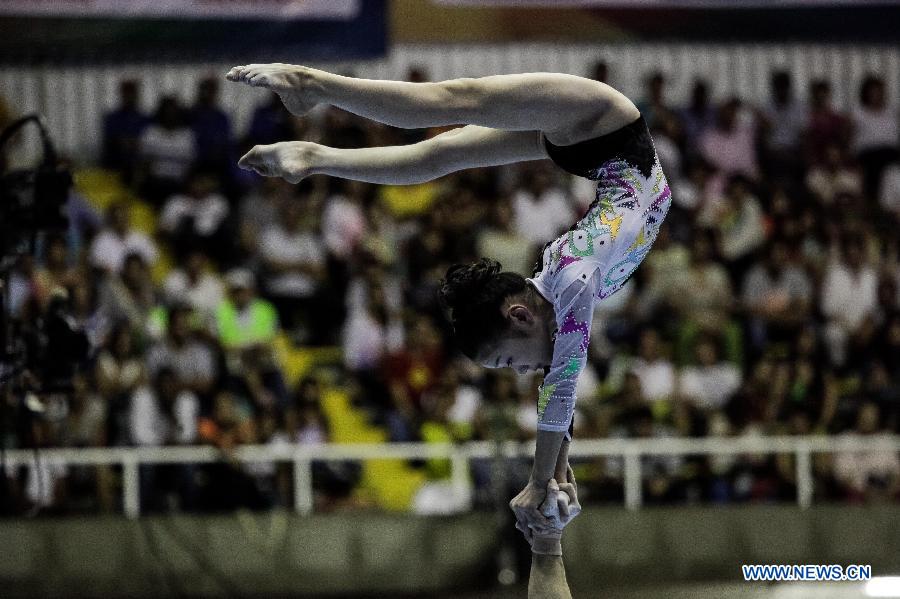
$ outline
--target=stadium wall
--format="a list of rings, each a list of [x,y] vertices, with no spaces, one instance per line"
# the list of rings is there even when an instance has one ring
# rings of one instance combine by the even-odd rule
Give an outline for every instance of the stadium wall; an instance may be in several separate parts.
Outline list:
[[[132,522],[120,517],[105,517],[0,521],[0,588],[4,597],[157,596],[172,595],[238,596],[365,592],[402,593],[454,588],[487,588],[494,579],[497,549],[512,525],[499,524],[494,514],[470,514],[456,517],[430,518],[368,513],[346,513],[305,518],[282,512],[262,514],[146,517]],[[740,580],[741,563],[832,564],[871,564],[875,576],[900,570],[900,506],[885,505],[868,507],[821,506],[806,510],[785,506],[647,509],[633,512],[615,508],[589,509],[567,530],[564,545],[569,579],[575,589],[618,584],[711,580]]]

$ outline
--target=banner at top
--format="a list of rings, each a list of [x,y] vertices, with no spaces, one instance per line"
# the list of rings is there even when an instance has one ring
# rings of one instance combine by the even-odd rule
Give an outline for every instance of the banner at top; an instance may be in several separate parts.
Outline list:
[[[112,0],[0,0],[0,16],[88,17],[155,18],[176,18],[293,19],[329,19],[348,20],[354,18],[360,10],[360,0]]]
[[[650,9],[679,8],[790,8],[824,6],[834,7],[868,5],[875,6],[900,5],[900,0],[431,0],[436,4],[452,6],[498,6],[546,8],[576,7],[585,8],[646,8]]]

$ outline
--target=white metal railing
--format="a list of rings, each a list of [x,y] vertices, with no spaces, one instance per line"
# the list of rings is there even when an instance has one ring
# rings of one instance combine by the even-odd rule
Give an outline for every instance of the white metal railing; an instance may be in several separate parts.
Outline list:
[[[812,454],[869,451],[900,451],[900,435],[882,435],[864,436],[843,435],[839,436],[803,436],[679,438],[655,439],[596,439],[574,440],[569,451],[570,458],[620,457],[624,459],[624,498],[627,509],[638,509],[642,502],[642,486],[641,457],[652,455],[679,455],[794,454],[795,460],[798,505],[802,508],[810,507],[813,498]],[[455,491],[462,494],[469,493],[468,474],[469,461],[476,458],[507,457],[532,457],[535,443],[508,442],[500,445],[487,441],[460,444],[394,443],[372,444],[332,444],[301,446],[274,446],[255,445],[238,447],[230,457],[240,462],[293,462],[295,510],[301,514],[309,514],[313,510],[311,465],[313,461],[349,460],[446,458],[451,460],[451,480]],[[123,470],[123,504],[125,513],[130,519],[140,515],[139,466],[143,464],[210,463],[226,459],[222,452],[212,447],[188,446],[149,448],[42,449],[37,458],[32,450],[10,450],[4,455],[8,466],[23,465],[34,466],[36,458],[46,464],[83,465],[120,465]]]

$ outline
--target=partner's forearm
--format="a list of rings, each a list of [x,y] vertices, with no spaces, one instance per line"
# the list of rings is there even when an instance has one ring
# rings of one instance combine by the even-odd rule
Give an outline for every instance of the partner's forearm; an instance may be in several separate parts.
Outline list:
[[[531,477],[538,485],[546,485],[550,478],[555,477],[559,479],[557,466],[565,438],[565,432],[556,432],[539,430],[537,433],[534,462]],[[563,465],[561,480],[565,480],[565,465]],[[568,453],[566,441],[566,459]]]
[[[564,564],[561,556],[533,554],[528,591],[528,599],[571,599],[571,594],[566,580]]]

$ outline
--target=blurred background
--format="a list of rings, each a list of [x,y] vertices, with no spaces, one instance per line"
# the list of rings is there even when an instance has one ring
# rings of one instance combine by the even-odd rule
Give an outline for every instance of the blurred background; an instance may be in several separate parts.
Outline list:
[[[506,505],[529,478],[540,377],[481,369],[456,353],[436,303],[435,290],[448,265],[488,256],[528,276],[544,243],[569,227],[593,200],[594,183],[569,176],[548,161],[460,172],[420,186],[378,186],[314,176],[296,186],[236,169],[236,159],[254,145],[301,138],[340,148],[410,144],[441,132],[387,127],[326,106],[296,120],[272,94],[223,80],[231,65],[272,61],[305,64],[359,77],[429,81],[512,72],[559,71],[602,80],[634,99],[647,121],[673,191],[673,205],[649,256],[624,288],[598,307],[588,365],[579,382],[572,460],[585,512],[565,531],[564,554],[575,597],[900,597],[900,583],[856,584],[743,583],[741,563],[872,564],[874,576],[900,575],[900,50],[899,3],[831,0],[688,0],[476,1],[456,0],[82,1],[8,0],[0,4],[0,130],[28,115],[41,115],[45,140],[33,122],[11,133],[0,151],[0,272],[3,282],[0,437],[0,579],[6,596],[525,596],[530,555]]]

